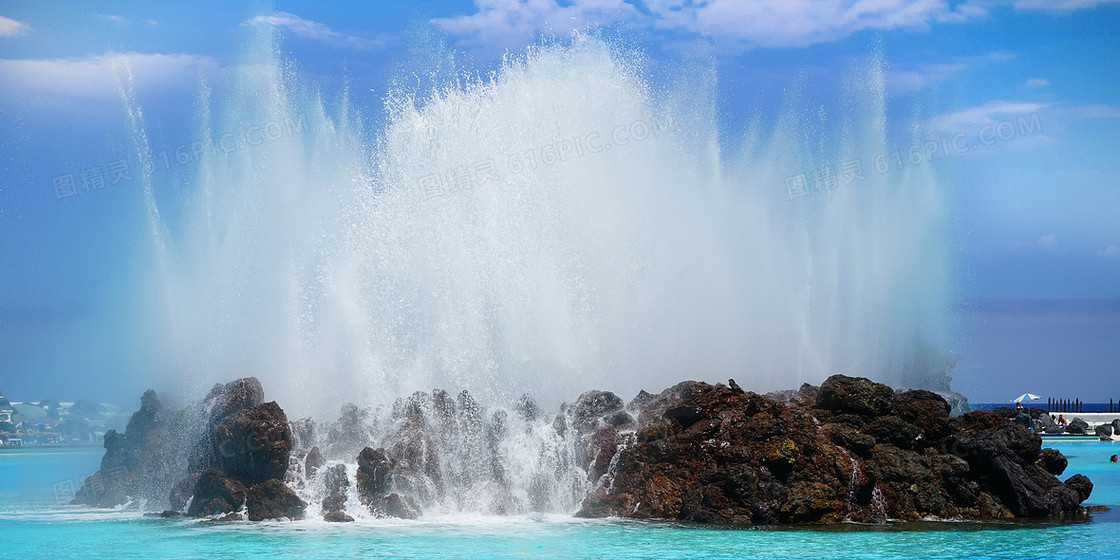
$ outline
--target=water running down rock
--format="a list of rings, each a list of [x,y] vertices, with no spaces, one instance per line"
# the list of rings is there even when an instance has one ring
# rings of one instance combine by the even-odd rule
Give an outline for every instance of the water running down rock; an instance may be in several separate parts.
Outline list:
[[[585,517],[617,516],[733,525],[939,519],[1070,518],[1082,516],[1093,484],[1081,474],[1059,482],[1067,462],[1059,451],[1041,448],[1041,437],[1015,422],[983,410],[952,418],[946,400],[929,391],[898,391],[866,379],[834,375],[821,385],[782,393],[787,402],[721,384],[684,381],[654,396],[643,392],[628,405],[611,392],[589,391],[549,420],[526,395],[510,412],[484,409],[464,391],[454,401],[442,390],[399,399],[387,416],[359,427],[371,436],[357,457],[319,450],[332,448],[309,419],[294,423],[304,432],[297,442],[283,410],[274,402],[264,403],[260,384],[252,377],[215,388],[206,399],[179,412],[164,411],[153,391],[147,392],[125,435],[107,434],[102,470],[89,477],[74,502],[106,508],[142,498],[145,507],[225,520],[322,517],[329,521],[352,521],[354,516],[416,518],[428,512],[459,511],[509,515],[531,511],[572,512]],[[186,457],[180,434],[200,434],[200,426],[209,431]],[[130,462],[136,456],[160,469]],[[326,437],[340,433],[338,425],[325,430]],[[167,473],[182,473],[171,487]]]

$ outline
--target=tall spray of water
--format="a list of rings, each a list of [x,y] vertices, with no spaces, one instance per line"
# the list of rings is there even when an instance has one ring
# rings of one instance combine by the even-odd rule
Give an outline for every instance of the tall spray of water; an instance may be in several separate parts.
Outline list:
[[[867,155],[885,148],[883,74],[874,64],[854,81],[845,115],[825,121],[804,117],[794,101],[772,130],[750,129],[739,146],[719,148],[719,123],[709,87],[653,90],[637,68],[602,40],[581,38],[510,59],[490,78],[446,83],[429,92],[394,92],[387,101],[387,124],[374,130],[345,102],[332,111],[278,63],[250,66],[227,96],[204,96],[198,112],[203,138],[257,124],[259,142],[204,159],[180,217],[168,220],[160,286],[168,335],[167,369],[198,385],[254,374],[293,412],[336,411],[339,402],[377,403],[423,388],[468,389],[482,401],[509,402],[525,391],[543,401],[571,399],[587,388],[605,388],[627,396],[643,388],[657,390],[685,378],[717,381],[732,377],[754,391],[787,388],[839,371],[895,381],[917,334],[939,340],[946,284],[942,206],[934,180],[923,170],[876,174]],[[811,171],[863,156],[862,181],[819,196],[791,199],[786,180],[791,169]]]

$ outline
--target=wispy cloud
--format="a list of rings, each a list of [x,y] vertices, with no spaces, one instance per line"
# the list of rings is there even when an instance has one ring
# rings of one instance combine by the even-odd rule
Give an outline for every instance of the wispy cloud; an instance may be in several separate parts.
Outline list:
[[[337,47],[358,50],[370,50],[384,46],[387,42],[386,37],[379,37],[375,39],[368,39],[335,31],[326,24],[306,19],[288,12],[276,12],[269,15],[259,15],[247,21],[242,25],[270,25],[276,28],[285,30],[295,36],[302,38],[322,42]]]
[[[1097,253],[1099,256],[1113,258],[1120,257],[1120,246],[1116,245],[1111,245]]]
[[[1053,249],[1058,247],[1059,243],[1058,239],[1056,234],[1052,233],[1041,235],[1037,241],[1038,246],[1044,249]]]
[[[966,108],[932,118],[927,125],[930,130],[949,133],[974,131],[986,126],[995,126],[1007,121],[1016,121],[1020,118],[1042,113],[1041,120],[1049,125],[1064,124],[1074,120],[1120,118],[1120,107],[1102,104],[1073,106],[1032,102],[995,100],[976,106]]]
[[[948,80],[968,67],[963,63],[952,63],[950,64],[930,64],[907,69],[892,70],[888,76],[888,84],[892,93],[904,93],[921,90]]]
[[[107,14],[100,14],[100,18],[101,17],[119,25],[127,25],[130,23],[128,19],[124,17],[119,15]]]
[[[972,70],[981,69],[989,65],[1002,63],[1016,59],[1016,54],[1004,51],[993,51],[974,56],[959,57],[946,62],[921,64],[904,64],[900,66],[893,66],[887,77],[887,82],[891,93],[899,94],[922,90],[949,80],[966,70]]]
[[[928,120],[925,127],[928,132],[951,140],[953,147],[969,157],[986,157],[1011,149],[1034,149],[1053,145],[1056,141],[1054,132],[1061,129],[1056,107],[1043,103],[996,100],[937,116]]]
[[[13,37],[25,34],[32,29],[26,24],[6,17],[0,16],[0,37]]]
[[[1042,103],[1006,101],[991,101],[981,105],[967,108],[935,117],[929,120],[928,127],[931,131],[947,133],[968,132],[976,131],[985,126],[994,126],[1000,122],[1019,117],[1030,115],[1049,106]]]
[[[1043,88],[1048,87],[1051,85],[1050,81],[1044,78],[1033,78],[1026,80],[1025,85],[1030,88]]]

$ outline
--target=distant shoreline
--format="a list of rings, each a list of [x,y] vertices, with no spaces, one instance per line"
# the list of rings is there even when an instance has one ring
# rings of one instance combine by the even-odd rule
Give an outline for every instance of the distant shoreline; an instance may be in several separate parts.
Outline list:
[[[1088,402],[1082,402],[1082,412],[1073,412],[1052,410],[1049,414],[1056,415],[1060,414],[1067,415],[1085,413],[1108,413],[1109,403],[1105,402],[1094,403]],[[969,404],[972,410],[986,410],[990,411],[998,407],[1003,407],[1014,408],[1016,404],[1012,402],[1002,403],[980,402],[971,402],[970,400]],[[1040,403],[1036,402],[1029,403],[1025,402],[1023,404],[1024,408],[1033,409],[1037,408],[1045,410],[1047,407],[1045,402]],[[1117,407],[1114,403],[1113,408]]]

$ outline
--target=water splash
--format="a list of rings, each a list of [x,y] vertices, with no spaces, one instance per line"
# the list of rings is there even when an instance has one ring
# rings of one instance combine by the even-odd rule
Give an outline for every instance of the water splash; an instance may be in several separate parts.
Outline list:
[[[456,516],[461,514],[518,515],[533,513],[573,513],[591,488],[583,439],[588,435],[577,430],[566,415],[545,415],[527,398],[515,409],[482,407],[466,391],[455,398],[440,390],[431,394],[419,392],[390,406],[355,413],[346,411],[336,424],[324,425],[305,420],[298,422],[296,450],[288,475],[290,485],[309,503],[308,516],[322,517],[321,506],[332,490],[330,469],[342,464],[346,474],[344,486],[346,513],[357,518],[378,517],[363,501],[357,489],[358,465],[354,459],[363,447],[383,449],[395,464],[388,476],[388,491],[414,501],[424,515]],[[306,458],[313,447],[320,447],[328,461],[312,473]]]
[[[166,295],[152,323],[169,326],[165,370],[196,392],[216,381],[256,374],[292,415],[333,414],[340,402],[376,403],[433,387],[468,389],[484,403],[507,403],[527,391],[549,406],[595,386],[630,395],[642,388],[658,390],[686,377],[714,381],[734,377],[753,391],[786,388],[840,371],[894,381],[915,335],[940,340],[947,283],[943,203],[928,168],[880,174],[871,168],[874,154],[886,152],[883,74],[878,61],[852,79],[841,116],[805,112],[794,98],[771,131],[755,125],[730,156],[721,151],[711,76],[670,92],[651,87],[638,66],[598,38],[577,38],[566,44],[535,48],[484,79],[454,79],[426,92],[397,91],[387,99],[387,125],[372,129],[343,97],[333,110],[277,59],[271,41],[258,58],[269,61],[240,68],[228,95],[202,94],[199,129],[206,133],[257,129],[258,135],[204,160],[186,205],[149,210],[156,218],[178,211],[160,248],[165,271],[152,280]],[[860,183],[806,198],[792,198],[786,179],[858,159],[864,161]]]

